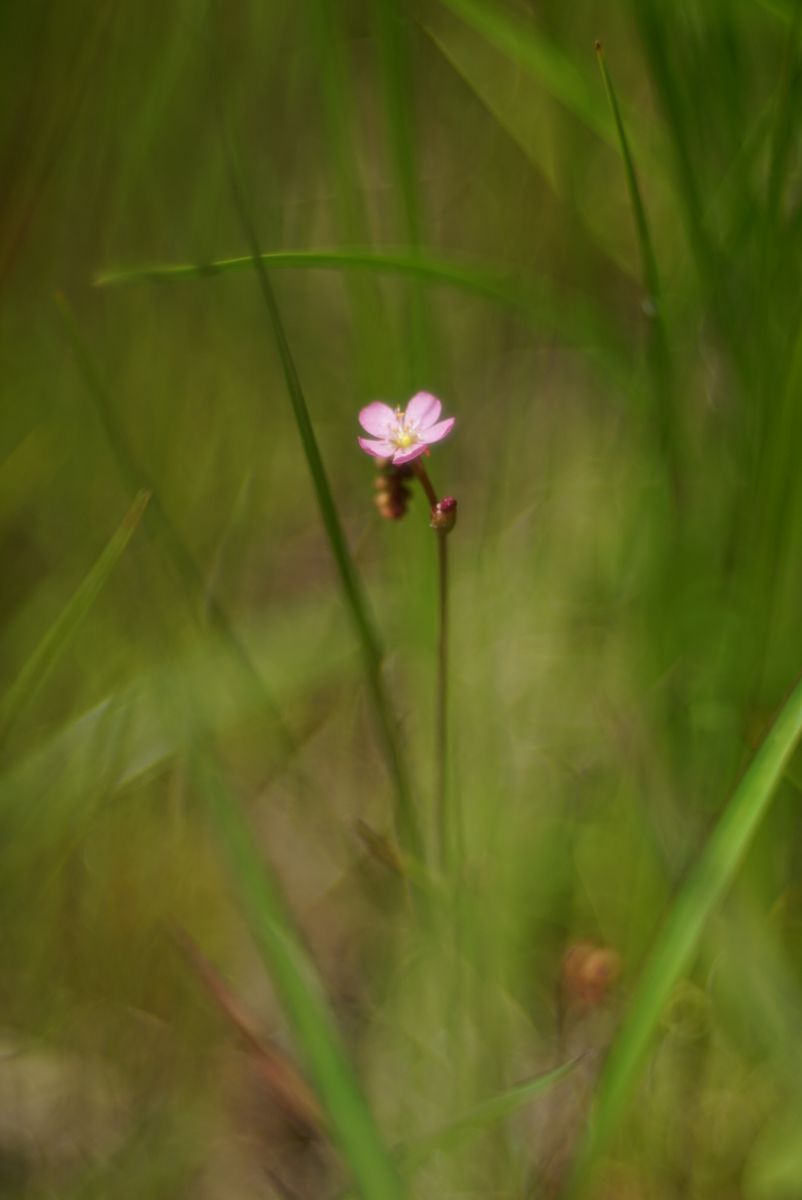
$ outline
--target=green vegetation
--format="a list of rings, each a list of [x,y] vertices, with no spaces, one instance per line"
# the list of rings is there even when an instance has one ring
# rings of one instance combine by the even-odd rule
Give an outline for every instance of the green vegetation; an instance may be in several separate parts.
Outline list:
[[[32,0],[0,14],[0,277],[2,281],[0,829],[0,996],[0,1197],[493,1197],[793,1200],[802,1193],[801,1114],[802,897],[798,811],[802,786],[802,291],[802,6],[794,0],[576,0],[330,0],[113,5]],[[459,522],[450,537],[448,794],[457,850],[441,869],[436,851],[438,560],[427,500],[417,484],[404,520],[379,518],[374,463],[357,447],[359,409],[376,398],[402,408],[417,390],[434,392],[458,424],[426,462],[437,495],[459,498]]]

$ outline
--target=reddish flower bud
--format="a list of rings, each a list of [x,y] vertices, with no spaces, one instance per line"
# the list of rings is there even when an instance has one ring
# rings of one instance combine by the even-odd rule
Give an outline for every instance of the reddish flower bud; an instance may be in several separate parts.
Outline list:
[[[453,529],[456,523],[457,515],[457,500],[452,497],[445,497],[434,506],[431,511],[431,527],[438,532],[447,533]]]

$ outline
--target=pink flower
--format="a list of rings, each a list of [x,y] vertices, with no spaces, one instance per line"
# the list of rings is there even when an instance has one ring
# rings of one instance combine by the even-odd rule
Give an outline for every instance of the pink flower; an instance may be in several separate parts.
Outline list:
[[[455,417],[440,422],[441,402],[428,392],[418,392],[410,401],[405,411],[393,408],[377,400],[360,410],[359,419],[361,425],[373,438],[358,437],[358,443],[365,452],[377,458],[390,460],[395,466],[408,463],[427,452],[428,446],[441,440],[449,434],[455,423]]]

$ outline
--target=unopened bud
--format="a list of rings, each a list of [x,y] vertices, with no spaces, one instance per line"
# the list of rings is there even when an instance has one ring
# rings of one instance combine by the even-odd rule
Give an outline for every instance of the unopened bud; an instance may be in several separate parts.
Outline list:
[[[448,533],[453,529],[456,523],[457,515],[457,500],[452,497],[445,497],[431,509],[431,527],[439,533]]]
[[[400,520],[406,513],[411,493],[407,483],[413,473],[408,466],[395,467],[390,460],[381,460],[378,465],[379,469],[374,482],[376,506],[381,516],[390,520]]]

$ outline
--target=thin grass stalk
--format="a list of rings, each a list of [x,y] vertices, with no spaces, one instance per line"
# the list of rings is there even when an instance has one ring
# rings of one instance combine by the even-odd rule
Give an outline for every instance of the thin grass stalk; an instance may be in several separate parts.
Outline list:
[[[151,499],[143,516],[154,540],[167,554],[182,585],[187,606],[198,621],[204,615],[211,625],[212,630],[249,683],[275,728],[285,754],[294,753],[298,741],[287,725],[263,678],[237,634],[223,606],[210,590],[197,563],[163,505],[154,483],[132,454],[103,377],[64,297],[58,296],[56,302],[66,333],[123,483],[133,495],[146,491]]]
[[[437,667],[435,679],[435,776],[434,799],[435,841],[437,861],[441,869],[445,869],[450,860],[453,850],[448,808],[448,716],[449,610],[448,531],[435,529],[438,565],[437,572]],[[433,512],[438,504],[438,497],[420,457],[411,464]]]
[[[366,680],[395,794],[394,815],[397,834],[402,845],[412,856],[421,857],[422,843],[405,760],[400,745],[398,730],[385,685],[382,670],[383,652],[364,597],[360,580],[348,546],[321,454],[293,355],[291,351],[278,305],[262,254],[256,227],[244,188],[238,157],[225,114],[222,97],[218,95],[220,123],[232,197],[245,237],[280,359],[293,413],[324,528],[333,556],[345,602],[361,649]]]
[[[438,657],[436,723],[436,749],[437,771],[436,794],[440,863],[446,865],[453,851],[449,835],[448,802],[448,767],[449,751],[448,724],[449,702],[449,594],[448,533],[438,531],[436,535],[438,551]]]
[[[574,1200],[586,1191],[628,1107],[658,1021],[674,986],[690,966],[707,921],[728,890],[766,813],[786,767],[802,735],[802,682],[798,682],[776,719],[719,820],[703,852],[678,893],[644,967],[626,1015],[604,1065],[594,1104],[594,1113],[579,1149],[566,1192],[566,1200]]]

